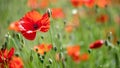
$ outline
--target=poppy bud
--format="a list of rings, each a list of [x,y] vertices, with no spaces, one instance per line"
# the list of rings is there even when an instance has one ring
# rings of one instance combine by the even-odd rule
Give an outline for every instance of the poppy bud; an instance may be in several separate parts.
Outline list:
[[[106,46],[110,46],[110,44],[108,40],[105,40],[104,43]]]
[[[89,49],[88,51],[89,55],[91,53],[91,49]]]
[[[50,68],[50,65],[46,65],[46,68]]]
[[[33,61],[33,56],[31,54],[30,58],[30,61]]]
[[[108,35],[108,40],[111,41],[112,39],[112,32],[109,32]]]
[[[43,35],[42,37],[41,35],[41,39],[44,39]]]
[[[57,51],[57,47],[55,46],[53,47],[54,51]]]
[[[120,40],[118,40],[117,42],[118,46],[120,44]]]
[[[45,61],[42,59],[40,59],[40,62],[43,63]]]
[[[53,60],[49,58],[49,62],[51,65],[53,61],[51,61]]]
[[[67,21],[65,19],[64,21],[64,25],[66,25]]]
[[[102,40],[98,40],[96,41],[91,44],[90,45],[90,49],[93,49],[101,47],[104,43],[104,41]]]
[[[17,53],[14,54],[16,55],[14,56],[19,57],[19,54]]]
[[[48,17],[50,17],[52,13],[50,9],[49,8],[47,9]]]

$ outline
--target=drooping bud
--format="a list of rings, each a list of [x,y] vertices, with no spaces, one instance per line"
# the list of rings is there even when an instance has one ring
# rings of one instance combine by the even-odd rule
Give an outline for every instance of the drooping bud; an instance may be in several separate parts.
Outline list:
[[[52,62],[53,62],[51,58],[49,58],[49,63],[52,64]]]
[[[102,40],[98,40],[90,44],[90,49],[94,49],[99,48],[104,44],[104,41]]]
[[[49,8],[47,9],[48,17],[50,17],[52,13],[50,9]]]

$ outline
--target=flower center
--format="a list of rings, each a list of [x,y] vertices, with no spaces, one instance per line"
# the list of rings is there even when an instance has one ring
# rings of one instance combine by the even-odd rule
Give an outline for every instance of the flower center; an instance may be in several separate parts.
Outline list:
[[[33,26],[36,31],[38,29],[38,25],[36,24],[33,25]]]

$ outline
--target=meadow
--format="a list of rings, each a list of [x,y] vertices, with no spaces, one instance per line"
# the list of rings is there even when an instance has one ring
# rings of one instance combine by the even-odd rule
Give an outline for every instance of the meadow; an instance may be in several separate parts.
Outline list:
[[[120,1],[118,0],[0,0],[0,68],[120,68]]]

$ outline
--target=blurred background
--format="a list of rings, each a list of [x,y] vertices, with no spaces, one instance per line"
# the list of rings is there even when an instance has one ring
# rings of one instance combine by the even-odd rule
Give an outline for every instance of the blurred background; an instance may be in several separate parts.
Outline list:
[[[79,2],[82,0],[0,0],[0,46],[1,48],[3,43],[4,45],[5,39],[5,35],[9,33],[13,40],[9,40],[8,44],[8,48],[15,47],[16,49],[16,53],[20,55],[20,57],[22,57],[24,63],[24,67],[27,68],[38,68],[42,67],[44,68],[47,63],[48,65],[48,58],[50,58],[53,60],[53,64],[50,65],[51,68],[120,68],[119,61],[120,63],[120,44],[117,44],[118,41],[120,41],[120,0],[95,0],[95,2],[92,2],[92,0],[83,0],[84,2],[85,3]],[[9,25],[13,22],[19,20],[28,12],[32,10],[37,10],[41,15],[45,13],[48,7],[49,8],[50,8],[52,12],[52,15],[50,19],[50,26],[51,26],[49,31],[45,33],[39,32],[37,32],[37,36],[35,40],[33,41],[26,40],[19,32],[14,32],[16,31],[9,30]],[[78,63],[74,62],[70,57],[67,57],[67,61],[65,63],[65,67],[62,63],[62,61],[58,62],[56,61],[54,57],[56,53],[62,53],[65,57],[67,55],[63,53],[66,53],[65,48],[70,45],[79,45],[80,47],[80,53],[87,53],[91,52],[89,55],[89,59],[86,61],[81,61]],[[34,59],[31,63],[30,59],[31,53],[31,48],[41,43],[49,43],[53,44],[53,46],[57,47],[57,51],[50,51],[46,56],[44,64],[40,63],[35,52],[33,52],[33,59]],[[93,50],[92,51],[89,47],[90,43],[100,39],[107,40],[109,36],[110,32],[111,33],[113,34],[109,37],[112,37],[110,42],[109,40],[110,45],[111,43],[114,48],[113,49],[109,49],[109,47],[105,46],[99,49]],[[24,45],[21,52],[21,44],[18,40],[16,36],[17,35],[24,40]],[[116,59],[114,55],[114,51],[116,53],[118,58]],[[12,36],[15,35],[15,37]]]

